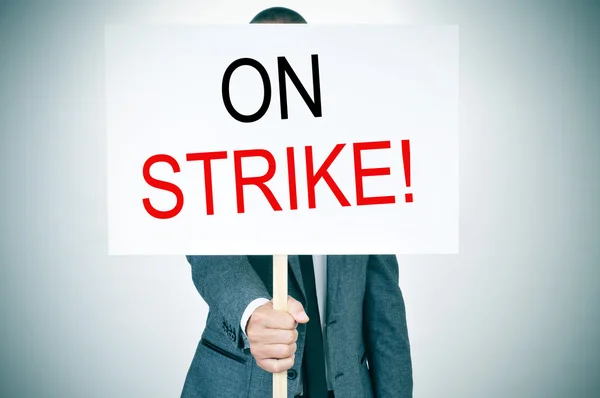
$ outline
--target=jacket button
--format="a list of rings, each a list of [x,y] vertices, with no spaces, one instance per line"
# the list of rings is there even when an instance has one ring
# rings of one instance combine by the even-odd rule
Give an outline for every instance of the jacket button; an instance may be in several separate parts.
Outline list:
[[[293,369],[289,369],[287,372],[287,375],[288,379],[293,380],[297,378],[297,371]]]

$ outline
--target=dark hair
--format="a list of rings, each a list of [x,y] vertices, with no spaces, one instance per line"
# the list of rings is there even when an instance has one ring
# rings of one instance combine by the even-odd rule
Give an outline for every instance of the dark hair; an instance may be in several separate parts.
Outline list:
[[[298,13],[290,9],[282,7],[273,7],[264,10],[259,13],[252,19],[251,24],[261,23],[265,24],[270,23],[299,24],[307,24],[306,20]]]

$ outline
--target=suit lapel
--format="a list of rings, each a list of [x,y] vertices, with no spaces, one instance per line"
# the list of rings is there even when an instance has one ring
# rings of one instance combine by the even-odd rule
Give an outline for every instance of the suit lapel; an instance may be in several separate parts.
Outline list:
[[[338,296],[341,277],[341,270],[345,265],[347,256],[333,255],[327,255],[327,271],[326,316],[326,323],[329,323],[330,316],[334,316],[332,311],[339,307],[335,302]]]
[[[303,281],[301,273],[300,264],[298,255],[288,255],[288,261],[293,274],[295,278],[298,283],[302,297],[302,302],[306,304],[306,298]]]
[[[356,275],[361,274],[360,270],[367,262],[369,256],[359,255],[327,255],[327,287],[326,322],[327,324],[332,316],[334,319],[339,315],[338,312],[344,308],[342,301],[344,292],[340,290],[343,288],[351,291],[354,287],[352,275]]]
[[[345,274],[359,273],[360,268],[367,260],[369,256],[352,255],[327,255],[327,279],[326,322],[328,324],[330,317],[338,315],[333,311],[339,310],[341,297],[340,287],[348,285],[351,290],[350,280],[343,282]],[[307,303],[298,255],[289,255],[288,260],[293,274],[299,286],[303,304]]]

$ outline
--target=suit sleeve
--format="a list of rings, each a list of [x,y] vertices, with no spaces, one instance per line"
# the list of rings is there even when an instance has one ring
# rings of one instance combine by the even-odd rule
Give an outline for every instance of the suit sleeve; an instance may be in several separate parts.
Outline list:
[[[221,314],[229,325],[235,325],[237,330],[237,341],[243,342],[243,348],[249,348],[249,342],[245,334],[241,331],[240,323],[243,314],[248,305],[257,298],[271,298],[270,294],[262,281],[249,262],[247,256],[201,256],[189,255],[185,257],[191,266],[193,281],[199,293],[211,309]]]
[[[399,273],[397,260],[395,255],[378,255],[369,257],[364,305],[364,328],[367,356],[376,397],[388,397],[411,398],[413,389],[412,364],[404,301],[399,285]]]

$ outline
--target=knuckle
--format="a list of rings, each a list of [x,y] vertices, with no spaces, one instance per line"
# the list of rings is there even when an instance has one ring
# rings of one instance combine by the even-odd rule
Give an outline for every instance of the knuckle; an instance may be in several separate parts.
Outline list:
[[[279,344],[269,345],[269,357],[277,359],[279,359],[283,358],[282,354],[281,345]]]
[[[277,345],[273,345],[269,347],[268,354],[269,357],[278,359],[281,358],[281,351],[279,346]]]
[[[288,358],[284,359],[286,360],[281,361],[281,370],[282,372],[291,368],[293,364],[291,360]]]
[[[287,330],[291,330],[295,328],[296,327],[296,323],[293,317],[289,316],[284,319],[282,319],[281,324],[281,328]]]
[[[262,353],[260,347],[255,344],[251,344],[250,347],[250,351],[253,356],[258,359],[258,358],[262,358]]]
[[[294,355],[295,351],[295,344],[291,344],[289,345],[285,345],[283,351],[282,355],[286,358],[290,357],[290,356]]]
[[[289,355],[289,346],[285,345],[280,345],[278,348],[278,355],[280,359],[287,358]]]
[[[249,324],[259,323],[262,322],[263,318],[262,310],[261,312],[260,309],[258,309],[254,311],[254,312],[251,316],[249,322]]]
[[[277,346],[273,345],[270,345],[266,347],[264,351],[264,356],[267,358],[276,358],[274,359],[280,358]]]
[[[293,357],[297,349],[297,347],[296,343],[292,343],[294,344],[289,345],[289,356],[291,356]]]

